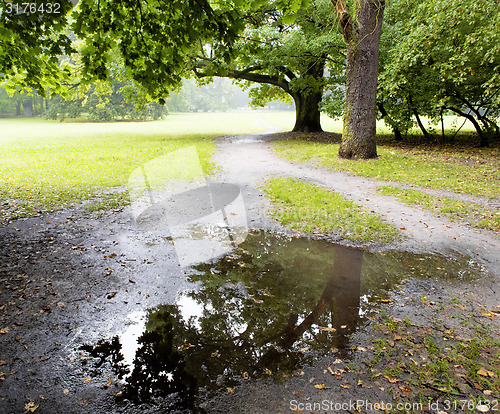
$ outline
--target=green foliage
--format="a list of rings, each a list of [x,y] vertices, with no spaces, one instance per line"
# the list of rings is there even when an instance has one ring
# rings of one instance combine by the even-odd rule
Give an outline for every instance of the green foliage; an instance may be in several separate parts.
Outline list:
[[[261,9],[256,10],[244,17],[245,29],[233,45],[231,62],[227,63],[218,53],[218,48],[214,44],[207,50],[195,49],[192,54],[193,64],[199,75],[220,75],[235,78],[244,88],[251,88],[249,92],[254,107],[264,107],[268,102],[280,100],[289,102],[298,95],[305,96],[320,92],[344,80],[337,75],[343,66],[342,52],[345,48],[341,35],[335,28],[335,15],[331,2],[327,0],[314,0],[305,8],[300,9],[291,7],[284,11],[272,6],[267,5]]]
[[[489,138],[500,135],[495,119],[500,113],[500,40],[498,4],[495,0],[475,1],[469,0],[449,1],[428,0],[421,2],[410,2],[406,0],[396,0],[391,2],[386,14],[386,25],[382,40],[381,67],[379,81],[379,102],[383,102],[390,116],[403,132],[411,126],[413,113],[430,116],[436,123],[443,111],[450,110],[474,123],[483,145],[487,144]]]
[[[111,83],[111,87],[102,88],[99,83],[92,84],[89,88],[84,88],[85,92],[78,95],[72,99],[65,99],[60,96],[53,98],[49,101],[49,109],[46,111],[45,118],[52,119],[76,118],[85,113],[91,122],[109,122],[117,120],[153,120],[158,119],[166,114],[166,107],[162,106],[155,102],[144,104],[143,102],[135,103],[128,100],[135,90],[137,96],[141,94],[141,89],[131,82],[120,82],[115,80]]]
[[[218,111],[226,111],[230,108],[234,108],[235,104],[235,89],[229,80],[225,79],[216,78],[214,82],[210,84],[201,86],[197,86],[194,79],[188,79],[184,80],[182,88],[179,92],[170,95],[167,101],[166,105],[169,111],[176,112]]]
[[[65,30],[68,23],[67,17],[73,6],[69,0],[63,0],[53,3],[38,1],[28,3],[0,0],[0,81],[9,80],[8,86],[14,91],[19,87],[36,89],[42,96],[46,96],[49,90],[59,90],[68,77],[68,71],[59,65],[58,57],[64,53],[68,54],[72,52],[71,42]]]

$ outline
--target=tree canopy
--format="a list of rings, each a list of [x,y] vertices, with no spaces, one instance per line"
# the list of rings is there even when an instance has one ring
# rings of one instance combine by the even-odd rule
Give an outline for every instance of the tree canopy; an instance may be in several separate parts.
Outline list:
[[[59,57],[64,54],[71,54],[73,50],[70,38],[66,30],[68,26],[68,16],[73,7],[72,1],[64,0],[53,3],[36,2],[24,3],[9,2],[0,0],[0,80],[11,80],[12,88],[19,87],[28,87],[36,90],[44,97],[48,89],[56,90],[60,88],[69,73],[59,66]]]
[[[428,1],[417,3],[410,3],[405,0],[395,0],[388,9],[386,30],[383,40],[381,73],[379,81],[379,103],[383,104],[395,126],[404,131],[413,124],[412,116],[416,115],[416,121],[420,122],[418,115],[424,115],[436,120],[447,110],[471,120],[477,131],[482,145],[486,145],[491,137],[500,135],[495,119],[500,113],[500,18],[497,2],[493,0],[475,1],[470,0],[446,1]]]

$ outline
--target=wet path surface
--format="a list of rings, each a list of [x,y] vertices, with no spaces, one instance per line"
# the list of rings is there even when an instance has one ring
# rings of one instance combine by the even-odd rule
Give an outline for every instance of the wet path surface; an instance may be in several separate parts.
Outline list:
[[[273,156],[260,136],[243,137],[237,142],[221,141],[216,160],[224,168],[216,181],[239,186],[251,232],[239,246],[204,263],[181,268],[173,235],[135,223],[130,207],[101,216],[76,209],[60,211],[48,216],[16,221],[0,228],[0,362],[0,413],[23,413],[31,409],[37,413],[290,413],[290,401],[346,400],[364,398],[390,401],[389,384],[358,386],[360,380],[368,384],[372,375],[366,368],[358,373],[348,371],[347,364],[373,352],[370,342],[377,334],[371,326],[381,312],[399,320],[407,317],[416,325],[428,326],[437,308],[446,330],[461,329],[463,323],[444,310],[459,297],[470,312],[497,309],[498,287],[498,242],[485,233],[450,224],[400,204],[371,194],[376,185],[372,181],[290,164]],[[411,237],[398,251],[374,252],[278,232],[282,228],[265,217],[267,202],[257,188],[263,178],[273,175],[298,176],[342,192],[395,222],[402,221]],[[480,322],[498,328],[497,318],[479,314]]]
[[[241,137],[222,138],[219,143],[219,150],[215,158],[217,163],[223,167],[223,179],[241,186],[254,196],[256,211],[265,211],[265,202],[259,203],[255,196],[257,186],[264,180],[275,176],[296,177],[325,187],[349,198],[392,223],[403,230],[409,239],[399,247],[416,251],[444,251],[452,249],[481,261],[493,271],[500,269],[500,239],[491,232],[475,229],[440,218],[429,212],[409,206],[390,197],[378,196],[375,188],[387,182],[314,168],[303,164],[294,164],[277,157],[272,151],[268,142],[253,142],[249,136]],[[254,140],[263,139],[262,136],[254,136]]]

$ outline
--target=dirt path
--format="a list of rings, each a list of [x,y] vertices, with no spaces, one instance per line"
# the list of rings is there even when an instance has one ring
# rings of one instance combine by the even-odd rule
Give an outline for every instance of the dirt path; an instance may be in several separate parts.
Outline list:
[[[416,251],[434,251],[444,253],[450,250],[454,250],[478,260],[495,273],[500,272],[500,240],[492,232],[479,230],[460,224],[455,223],[426,211],[401,203],[393,197],[381,196],[376,193],[377,185],[389,184],[385,181],[379,181],[369,178],[355,176],[344,173],[327,171],[302,164],[296,164],[285,161],[273,153],[265,135],[225,137],[219,140],[219,151],[214,158],[217,164],[223,166],[222,180],[240,185],[244,192],[253,195],[253,201],[249,212],[265,212],[268,205],[262,200],[258,202],[258,187],[264,180],[275,176],[296,177],[325,187],[347,197],[400,228],[407,238],[398,248]],[[258,215],[257,221],[266,220]],[[442,195],[449,195],[447,191]]]

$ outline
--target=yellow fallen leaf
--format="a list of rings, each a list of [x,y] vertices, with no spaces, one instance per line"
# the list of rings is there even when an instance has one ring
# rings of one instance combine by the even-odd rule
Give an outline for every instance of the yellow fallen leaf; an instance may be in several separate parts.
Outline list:
[[[68,395],[69,394],[69,390],[68,389],[64,389],[63,391],[64,395]]]
[[[351,386],[349,385],[340,384],[340,387],[347,389],[351,388]]]
[[[111,386],[112,382],[112,376],[110,376],[109,380],[104,384],[103,385],[104,388],[109,388]]]
[[[227,392],[230,393],[234,393],[234,389],[230,388],[227,388]]]
[[[329,389],[332,387],[327,386],[324,384],[316,384],[314,387],[318,389]]]
[[[391,299],[381,299],[380,302],[385,303],[390,303],[391,301]]]
[[[266,367],[265,372],[267,375],[271,375],[272,373],[272,371],[267,368]]]
[[[347,325],[343,325],[339,327],[342,329],[346,329],[347,327]]]
[[[39,406],[40,405],[33,402],[29,402],[25,405],[24,409],[30,412],[34,412]]]
[[[336,332],[336,329],[332,327],[324,327],[320,326],[319,328],[321,331],[330,332]]]
[[[477,374],[482,376],[494,378],[495,377],[495,373],[491,371],[486,370],[482,368],[477,371]]]
[[[389,376],[385,375],[384,374],[384,378],[385,378],[391,383],[395,383],[399,381],[398,379],[394,378],[390,378]]]
[[[0,361],[0,366],[8,364],[4,361],[2,360],[0,360]]]
[[[9,328],[7,327],[0,329],[0,334],[4,334],[9,332]]]
[[[249,376],[247,372],[244,372],[243,375],[244,379],[249,379]]]

